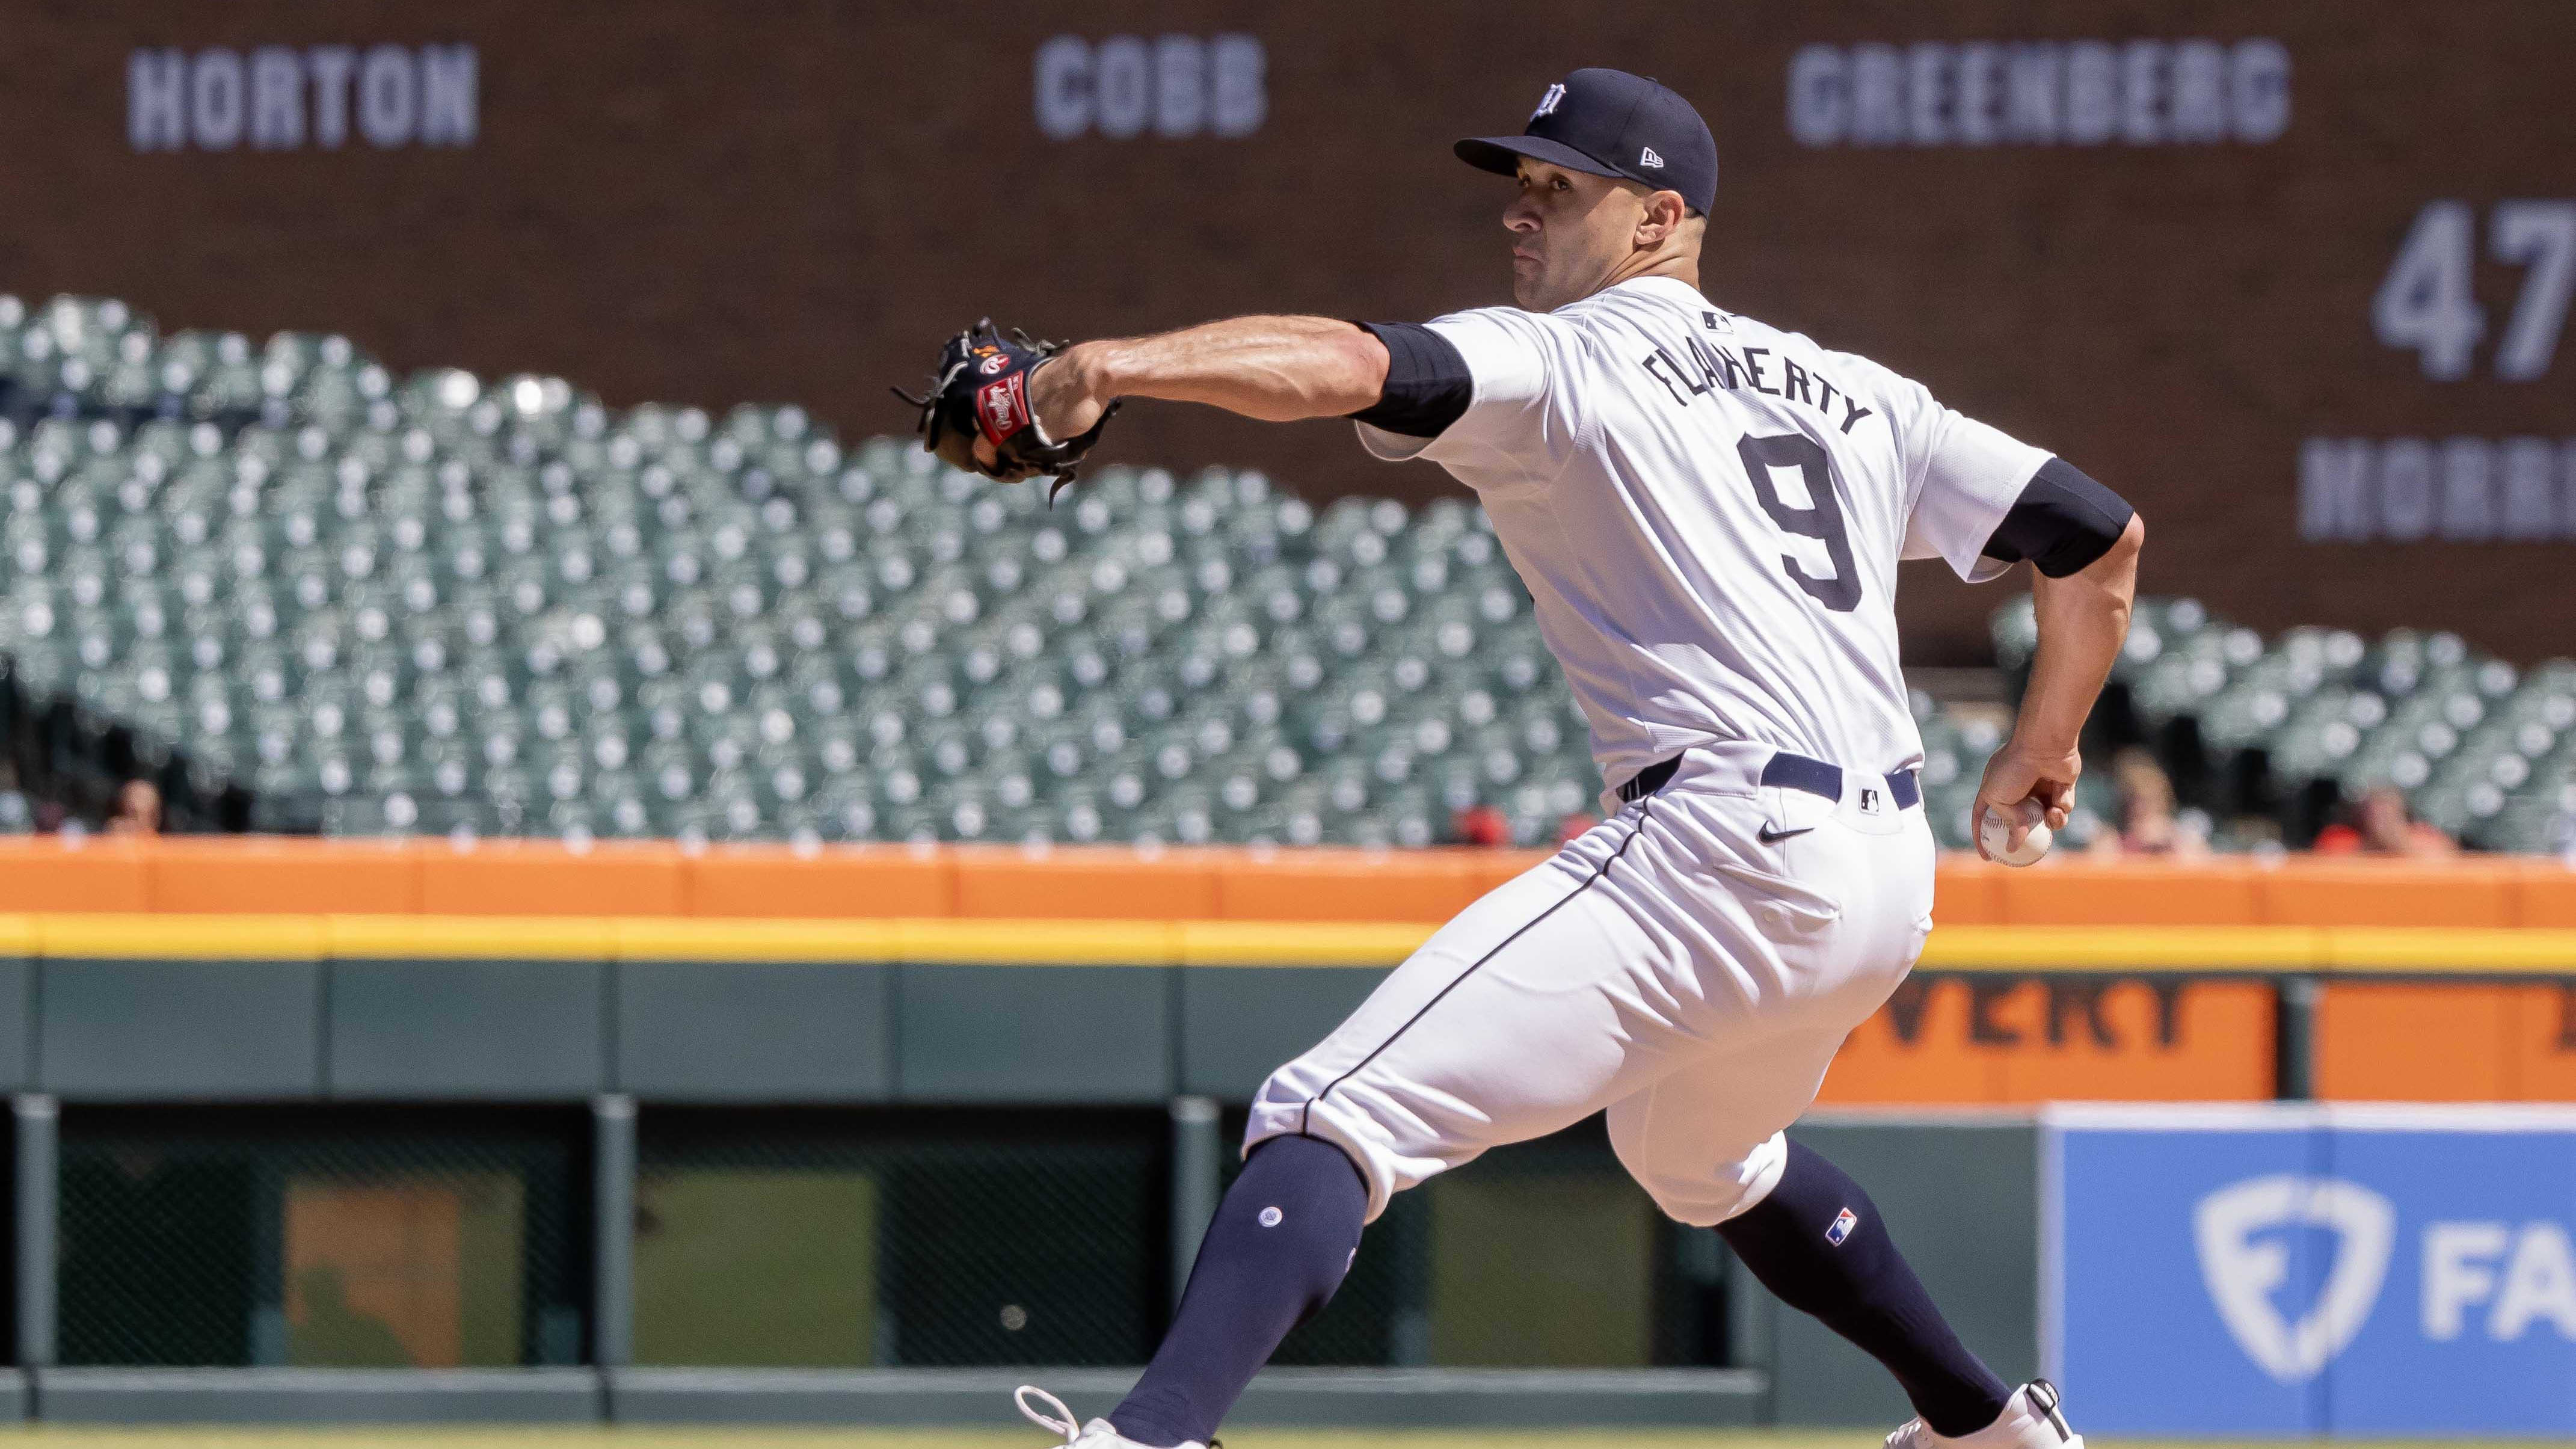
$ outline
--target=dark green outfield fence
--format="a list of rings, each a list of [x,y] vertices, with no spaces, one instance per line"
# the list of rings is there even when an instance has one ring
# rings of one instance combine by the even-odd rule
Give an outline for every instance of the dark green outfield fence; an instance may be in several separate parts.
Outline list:
[[[1205,1208],[1229,1178],[1240,1109],[1189,1097],[1164,1108],[640,1106],[624,1095],[573,1105],[73,1104],[18,1098],[17,1408],[63,1419],[555,1417],[997,1421],[1010,1372],[1112,1393],[1151,1350]],[[1664,1221],[1620,1172],[1597,1121],[1486,1157],[1395,1201],[1330,1309],[1293,1335],[1244,1414],[1292,1422],[1467,1422],[1519,1414],[1573,1421],[1871,1423],[1902,1407],[1873,1367],[1750,1284],[1713,1233]],[[1838,1118],[1799,1130],[1871,1184],[1936,1292],[2000,1370],[2026,1373],[2034,1361],[2033,1130],[2028,1123]]]
[[[1154,1345],[1206,1218],[1234,1169],[1244,1102],[1270,1067],[1326,1031],[1382,977],[1381,967],[603,960],[521,957],[278,959],[60,954],[0,963],[0,1080],[15,1091],[9,1371],[0,1373],[0,1411],[63,1420],[358,1420],[1006,1422],[1009,1386],[1034,1378],[1095,1409],[1122,1390]],[[1399,1199],[1370,1234],[1336,1302],[1292,1337],[1237,1418],[1290,1423],[1886,1423],[1904,1414],[1884,1376],[1749,1284],[1712,1233],[1668,1223],[1620,1172],[1597,1121],[1488,1156]],[[2034,1367],[2034,1129],[2026,1119],[1823,1117],[1801,1129],[1874,1189],[1922,1270],[1980,1349],[2007,1374]]]

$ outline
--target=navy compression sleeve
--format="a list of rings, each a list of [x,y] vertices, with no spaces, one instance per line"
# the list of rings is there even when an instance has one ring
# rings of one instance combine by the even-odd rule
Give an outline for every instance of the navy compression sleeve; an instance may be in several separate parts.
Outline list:
[[[2046,577],[2059,578],[2078,572],[2106,554],[2121,536],[2136,511],[2124,499],[2062,459],[2053,457],[2041,466],[1983,548],[1983,555],[2008,563],[2029,559]]]
[[[1379,402],[1347,416],[1388,432],[1415,437],[1436,437],[1464,414],[1473,399],[1472,379],[1463,355],[1447,340],[1419,323],[1355,323],[1381,340],[1389,352],[1389,372]]]
[[[1110,1422],[1128,1441],[1145,1446],[1213,1445],[1219,1423],[1289,1332],[1329,1302],[1354,1259],[1366,1214],[1368,1189],[1347,1153],[1321,1139],[1287,1136],[1268,1139],[1252,1151],[1239,1178],[1224,1196],[1207,1230],[1170,1328],[1138,1384],[1110,1415]]]
[[[1941,1436],[1964,1437],[1997,1423],[2011,1391],[1956,1337],[1897,1248],[1876,1207],[1859,1185],[1802,1143],[1790,1141],[1786,1167],[1776,1187],[1760,1204],[1716,1229],[1741,1261],[1779,1300],[1810,1315],[1882,1362],[1898,1379],[1926,1426]]]

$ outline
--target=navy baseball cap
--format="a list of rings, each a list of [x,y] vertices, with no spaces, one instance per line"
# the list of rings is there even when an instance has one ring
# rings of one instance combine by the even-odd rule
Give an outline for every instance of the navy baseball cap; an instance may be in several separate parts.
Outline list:
[[[1461,139],[1454,152],[1473,167],[1508,176],[1516,174],[1516,158],[1525,156],[1581,172],[1636,181],[1653,189],[1674,191],[1703,216],[1712,208],[1718,169],[1716,147],[1706,123],[1687,100],[1653,80],[1614,69],[1586,67],[1547,88],[1522,135]]]

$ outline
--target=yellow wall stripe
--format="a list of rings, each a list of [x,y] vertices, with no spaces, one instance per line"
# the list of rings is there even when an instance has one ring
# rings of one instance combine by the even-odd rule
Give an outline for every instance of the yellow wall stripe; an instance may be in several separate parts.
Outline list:
[[[337,915],[313,918],[326,924],[328,951],[333,958],[412,959],[604,960],[613,958],[617,923],[605,917],[466,917],[387,915]],[[219,917],[195,917],[200,921],[215,921]]]
[[[890,959],[896,938],[892,922],[879,919],[823,920],[776,920],[689,918],[625,918],[614,921],[615,953],[620,960],[727,963],[863,962]]]
[[[236,916],[60,915],[40,914],[27,917],[33,928],[30,954],[44,957],[221,960],[321,960],[327,955],[325,917],[244,915]]]
[[[2426,968],[2468,972],[2576,972],[2576,930],[2533,929],[2349,928],[2327,932],[2324,956],[2329,968],[2343,972],[2421,971]]]
[[[1434,925],[1407,923],[1290,923],[1190,921],[1180,923],[1180,962],[1191,966],[1262,966],[1289,961],[1320,966],[1386,967],[1398,964],[1434,932]]]
[[[893,962],[925,964],[1384,967],[1399,963],[1433,931],[1425,924],[1131,920],[791,919],[302,915],[0,914],[0,957],[173,960],[478,959],[530,961]],[[2274,973],[2576,977],[2576,931],[2420,928],[1959,926],[1936,931],[1920,964],[1926,970],[1973,973],[2087,972]]]
[[[908,962],[1013,965],[1166,965],[1178,962],[1179,921],[1089,921],[912,919],[894,921],[892,959]]]

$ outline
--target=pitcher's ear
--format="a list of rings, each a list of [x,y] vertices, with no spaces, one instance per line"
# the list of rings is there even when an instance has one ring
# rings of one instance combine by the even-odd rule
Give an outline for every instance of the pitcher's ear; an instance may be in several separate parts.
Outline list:
[[[1667,238],[1680,228],[1690,214],[1687,204],[1677,192],[1665,190],[1649,193],[1645,198],[1645,208],[1640,227],[1651,226],[1661,229],[1658,239]]]

